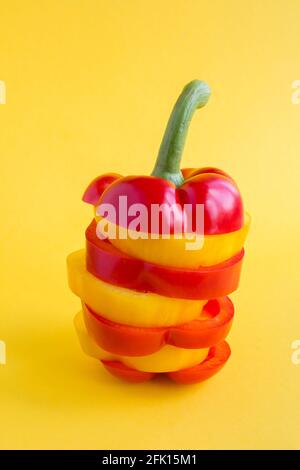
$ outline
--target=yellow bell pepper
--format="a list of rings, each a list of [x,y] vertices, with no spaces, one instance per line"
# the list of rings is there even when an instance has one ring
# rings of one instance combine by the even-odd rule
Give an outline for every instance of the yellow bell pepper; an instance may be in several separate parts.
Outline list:
[[[157,294],[140,292],[112,285],[97,278],[86,270],[85,261],[85,250],[80,250],[69,255],[67,259],[69,285],[74,294],[81,298],[83,302],[89,306],[93,310],[103,317],[115,322],[134,326],[149,327],[158,327],[176,325],[188,322],[198,317],[207,301],[201,300],[180,299],[162,296]]]
[[[101,224],[103,229],[103,233],[112,234],[109,240],[115,247],[131,256],[153,263],[168,266],[193,269],[202,266],[211,266],[222,262],[229,259],[239,252],[243,247],[249,230],[250,222],[250,216],[246,212],[244,226],[239,230],[223,234],[202,236],[198,235],[193,235],[191,239],[177,238],[172,234],[166,239],[161,235],[155,239],[150,237],[148,233],[140,233],[115,224],[95,214],[96,221],[101,223],[97,228],[101,233]],[[199,242],[197,249],[186,249],[192,246]]]

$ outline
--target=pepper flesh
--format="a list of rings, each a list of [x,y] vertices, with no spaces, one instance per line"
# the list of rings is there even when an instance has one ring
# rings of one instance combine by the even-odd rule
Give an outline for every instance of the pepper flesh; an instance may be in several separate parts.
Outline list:
[[[139,356],[131,356],[119,355],[106,351],[94,342],[94,340],[87,334],[81,312],[74,319],[75,326],[83,351],[88,355],[100,360],[109,361],[120,361],[125,365],[143,372],[153,372],[160,373],[171,372],[197,365],[207,357],[209,351],[208,348],[190,349],[179,348],[171,345],[166,345],[158,351],[149,355]]]
[[[116,225],[108,221],[104,224],[111,228],[107,229],[117,236],[109,239],[110,243],[123,252],[131,256],[148,262],[165,266],[192,269],[196,269],[202,267],[214,266],[230,259],[242,250],[249,230],[250,222],[250,216],[245,213],[245,223],[241,229],[229,233],[218,235],[206,235],[203,237],[195,235],[190,239],[170,237],[171,238],[141,238],[139,232],[129,230]],[[188,244],[193,243],[195,248],[191,250],[187,249]],[[199,238],[199,247],[195,249],[197,238]],[[97,221],[102,219],[96,216]]]
[[[211,377],[221,370],[229,358],[231,353],[229,345],[226,341],[222,341],[221,343],[211,348],[205,360],[199,364],[193,367],[166,373],[170,379],[179,384],[183,384],[185,385],[199,383]],[[154,377],[157,374],[144,372],[131,368],[118,361],[109,361],[101,360],[102,363],[109,373],[120,379],[133,383],[139,383],[147,381]]]
[[[74,294],[81,298],[84,303],[91,307],[93,311],[100,312],[106,319],[120,323],[134,326],[153,327],[168,326],[185,323],[198,317],[206,301],[202,300],[178,299],[172,298],[150,293],[143,293],[120,287],[104,282],[91,274],[86,270],[85,263],[85,250],[80,250],[69,255],[67,261],[68,269],[69,285]]]
[[[224,298],[209,301],[204,307],[203,310],[197,319],[185,324],[166,328],[139,328],[112,322],[100,316],[94,312],[87,306],[83,303],[83,316],[86,328],[88,333],[100,347],[112,353],[129,356],[143,356],[155,353],[160,350],[167,344],[181,348],[190,349],[197,349],[209,347],[220,342],[227,336],[232,324],[234,313],[233,305],[229,298]]]
[[[212,267],[194,269],[182,268],[174,268],[155,263],[150,263],[128,255],[122,251],[118,250],[110,241],[99,239],[96,233],[96,224],[94,220],[86,230],[86,267],[90,273],[106,282],[119,286],[143,292],[151,292],[171,297],[191,299],[211,299],[225,296],[236,290],[238,286],[244,253],[244,249],[228,260]]]

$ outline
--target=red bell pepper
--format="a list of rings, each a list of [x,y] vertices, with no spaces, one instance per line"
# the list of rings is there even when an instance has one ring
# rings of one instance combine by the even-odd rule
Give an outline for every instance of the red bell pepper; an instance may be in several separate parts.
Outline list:
[[[190,368],[168,373],[168,377],[174,381],[179,384],[193,384],[201,382],[211,377],[217,373],[225,364],[228,360],[231,354],[230,347],[226,341],[222,341],[222,342],[211,348],[207,357],[202,363],[196,366]]]
[[[192,231],[196,232],[196,204],[204,204],[204,234],[209,235],[222,234],[238,230],[243,226],[244,220],[242,199],[237,186],[231,177],[221,170],[210,168],[180,170],[180,162],[189,125],[194,111],[207,103],[210,95],[210,90],[207,84],[201,81],[195,80],[186,86],[176,103],[169,120],[154,169],[151,176],[130,176],[124,177],[114,174],[109,174],[98,177],[90,184],[83,196],[84,201],[93,205],[110,204],[116,209],[116,218],[112,221],[108,213],[107,219],[118,225],[128,227],[132,221],[136,219],[136,215],[128,215],[124,218],[124,211],[119,206],[121,196],[127,196],[127,207],[137,203],[143,204],[147,209],[148,218],[147,231],[153,233],[165,233],[166,229],[161,220],[157,228],[151,227],[151,205],[156,204],[171,208],[178,206],[170,221],[166,232],[171,234],[183,231],[192,232],[184,226],[184,213],[182,209],[184,204],[191,204],[192,209],[191,220]]]
[[[196,366],[190,368],[164,374],[172,380],[179,384],[190,384],[199,383],[215,375],[225,364],[229,358],[231,353],[229,345],[226,341],[222,341],[222,342],[211,348],[207,357],[203,362]],[[133,383],[139,383],[150,380],[151,378],[162,374],[143,372],[130,368],[118,361],[106,361],[102,360],[101,362],[107,370],[109,372],[113,375],[123,380]]]
[[[151,292],[170,297],[204,300],[226,296],[237,289],[239,282],[244,250],[225,262],[209,267],[204,267],[197,269],[175,268],[163,266],[132,257],[118,250],[109,241],[98,238],[96,232],[96,223],[94,220],[86,230],[86,266],[88,271],[95,276],[108,283],[142,292]]]
[[[127,356],[144,356],[154,353],[167,344],[182,348],[191,349],[206,348],[218,343],[227,337],[232,324],[234,313],[234,308],[232,303],[228,296],[220,299],[210,300],[204,307],[200,317],[198,319],[185,324],[166,328],[148,328],[134,327],[112,322],[100,316],[94,312],[87,306],[83,304],[84,319],[87,330],[89,334],[99,346],[109,352],[120,355]]]

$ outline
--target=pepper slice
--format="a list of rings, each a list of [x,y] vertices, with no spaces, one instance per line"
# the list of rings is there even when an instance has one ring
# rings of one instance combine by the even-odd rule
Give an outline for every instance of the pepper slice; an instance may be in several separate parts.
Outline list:
[[[185,324],[166,328],[140,328],[127,326],[112,322],[100,316],[92,311],[88,306],[83,304],[83,313],[85,325],[88,333],[100,347],[112,353],[121,355],[132,356],[143,356],[155,353],[160,350],[167,344],[181,348],[192,349],[206,348],[218,343],[224,339],[228,334],[232,324],[234,313],[234,307],[232,301],[227,297],[219,299],[211,300],[205,305],[201,314],[197,319]]]
[[[229,345],[225,340],[217,345],[211,348],[207,357],[202,363],[193,367],[173,372],[167,374],[169,378],[179,384],[193,384],[201,382],[211,377],[221,370],[222,368],[228,360],[231,354],[231,351]]]
[[[109,241],[98,238],[96,231],[96,223],[94,220],[86,230],[86,267],[90,273],[106,282],[123,287],[144,292],[151,292],[171,297],[191,299],[211,299],[225,296],[236,290],[238,286],[244,253],[244,249],[229,260],[212,267],[193,269],[171,268],[151,263],[132,257],[117,249]]]
[[[238,230],[229,233],[216,235],[205,235],[204,237],[197,235],[193,235],[191,239],[177,238],[171,234],[169,238],[151,238],[139,232],[118,226],[106,220],[104,226],[106,230],[101,230],[101,226],[99,226],[99,233],[103,233],[106,231],[113,234],[109,239],[111,244],[121,251],[131,256],[148,262],[165,266],[193,269],[197,269],[200,267],[207,267],[216,265],[230,259],[242,250],[250,227],[250,218],[249,214],[245,213],[244,220],[244,225]],[[103,218],[96,216],[96,221],[104,220]],[[186,248],[194,246],[194,250]],[[198,239],[199,245],[195,244]]]
[[[223,341],[210,349],[207,358],[199,364],[193,367],[173,372],[166,373],[167,376],[176,383],[185,385],[199,383],[211,377],[220,371],[226,363],[229,358],[231,353],[229,345],[226,341]],[[147,381],[159,374],[153,374],[142,372],[132,368],[130,368],[118,361],[108,361],[102,360],[101,362],[109,373],[122,380],[133,383],[139,383]]]
[[[175,298],[167,297],[152,293],[143,293],[115,286],[105,282],[94,276],[86,270],[85,261],[85,250],[80,250],[68,256],[67,260],[69,285],[74,294],[80,297],[83,302],[90,306],[93,311],[98,312],[107,319],[119,323],[133,326],[152,327],[158,327],[167,326],[185,323],[198,317],[206,301],[202,300],[179,299]]]
[[[108,361],[119,361],[131,368],[133,368],[143,372],[158,373],[170,372],[193,366],[204,360],[208,354],[208,348],[191,349],[179,348],[170,345],[166,345],[160,350],[152,354],[141,356],[134,356],[119,355],[111,353],[98,346],[88,334],[85,328],[81,312],[75,318],[74,322],[83,351],[87,354],[97,359]]]

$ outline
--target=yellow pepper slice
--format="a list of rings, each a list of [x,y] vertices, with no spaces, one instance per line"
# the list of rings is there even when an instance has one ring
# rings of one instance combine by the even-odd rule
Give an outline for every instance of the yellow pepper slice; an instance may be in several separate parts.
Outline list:
[[[103,233],[111,234],[110,241],[115,247],[131,256],[153,263],[168,266],[186,268],[196,268],[202,266],[211,266],[222,262],[232,257],[239,252],[243,247],[249,230],[250,222],[250,216],[246,212],[244,225],[241,229],[236,231],[218,235],[205,235],[204,237],[193,235],[191,239],[177,238],[172,234],[167,238],[150,238],[149,234],[141,233],[116,225],[102,218],[95,213],[95,218],[97,222],[101,222],[103,229]],[[99,224],[98,229],[101,233],[101,228]],[[197,247],[195,242],[199,242]],[[194,246],[195,249],[190,249]]]
[[[69,255],[67,259],[69,285],[74,294],[81,298],[91,309],[108,319],[115,322],[134,326],[151,327],[158,327],[175,325],[188,322],[198,317],[207,300],[195,300],[171,298],[152,293],[144,293],[112,285],[97,278],[86,270],[85,261],[85,250],[80,250]]]
[[[168,345],[164,346],[161,350],[152,354],[145,356],[132,357],[128,356],[121,356],[107,352],[98,346],[91,337],[88,336],[85,326],[82,312],[79,312],[74,319],[74,324],[83,352],[92,357],[101,360],[108,360],[119,361],[129,367],[140,371],[160,373],[175,371],[192,367],[202,362],[207,356],[209,349],[205,348],[201,349],[186,349]]]

